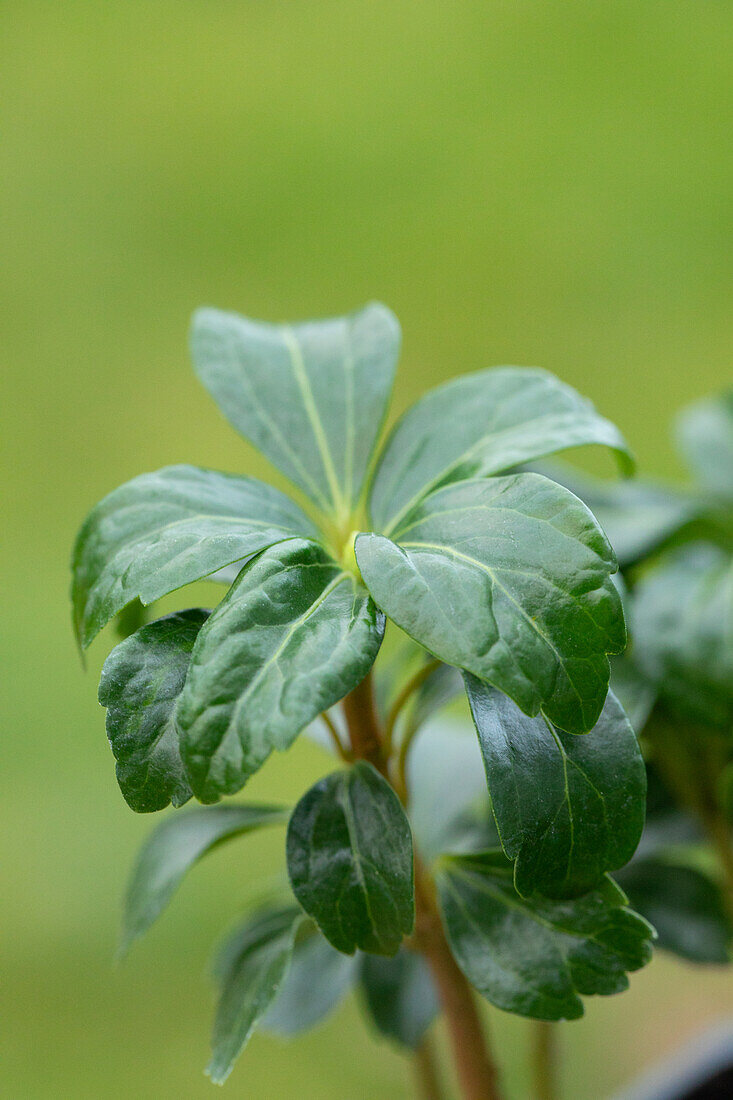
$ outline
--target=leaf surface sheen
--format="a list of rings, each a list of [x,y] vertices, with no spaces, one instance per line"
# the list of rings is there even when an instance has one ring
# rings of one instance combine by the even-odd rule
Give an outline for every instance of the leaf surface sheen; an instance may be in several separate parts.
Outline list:
[[[627,972],[641,968],[650,960],[653,929],[644,919],[625,907],[625,896],[608,877],[597,890],[571,901],[552,901],[544,898],[522,899],[513,888],[511,865],[501,851],[473,855],[443,857],[437,878],[439,897],[450,945],[459,964],[475,988],[494,1005],[506,1011],[546,1020],[576,1019],[583,1015],[582,996],[617,994],[628,987]]]
[[[355,687],[369,671],[382,641],[384,622],[365,589],[351,573],[345,573],[319,544],[294,539],[268,549],[248,565],[208,620],[197,639],[177,713],[181,734],[181,751],[195,795],[206,803],[238,791],[275,748],[284,752],[307,725]]]
[[[222,841],[267,825],[285,823],[288,814],[281,807],[266,805],[230,805],[214,807],[196,807],[167,817],[153,832],[140,850],[126,893],[120,953],[124,954],[134,940],[143,935],[163,911],[188,870],[205,854]]]
[[[620,868],[630,860],[641,838],[645,816],[646,771],[634,733],[615,697],[610,692],[594,730],[584,736],[562,733],[542,715],[527,717],[505,695],[467,675],[466,687],[481,747],[492,805],[503,849],[508,857],[515,860],[514,879],[516,890],[525,897],[537,892],[549,898],[573,898],[596,888],[606,872]]]
[[[460,482],[432,493],[394,535],[395,542],[377,534],[360,534],[356,541],[356,555],[361,574],[377,605],[407,633],[442,660],[491,683],[509,695],[525,713],[536,714],[541,706],[556,725],[569,732],[586,733],[597,721],[607,693],[609,674],[608,655],[625,647],[625,624],[619,595],[610,577],[617,567],[612,550],[591,513],[575,496],[548,479],[532,473]]]
[[[371,765],[359,760],[351,768],[328,775],[308,791],[295,808],[288,827],[287,854],[289,876],[295,896],[334,947],[348,955],[357,949],[390,957],[396,953],[404,936],[412,931],[414,916],[412,837],[407,819],[394,790]]]
[[[115,647],[103,666],[99,689],[99,702],[107,708],[106,730],[115,757],[118,783],[129,806],[137,812],[150,812],[162,809],[170,803],[181,807],[192,795],[180,755],[175,710],[185,679],[195,640],[209,612],[201,609],[191,609],[170,615],[144,626]]]
[[[627,446],[617,427],[597,413],[590,402],[548,372],[537,368],[496,367],[459,377],[432,390],[408,410],[394,428],[381,454],[370,495],[370,508],[375,529],[389,535],[428,492],[452,482],[502,473],[516,466],[560,450],[584,444],[602,444],[615,450],[624,469],[632,464]]]
[[[228,420],[325,512],[342,518],[349,515],[358,500],[389,399],[400,343],[400,329],[395,316],[385,307],[375,303],[344,317],[287,325],[270,324],[211,309],[198,310],[193,320],[192,353],[197,374]]]
[[[221,975],[221,988],[212,1037],[212,1056],[206,1071],[214,1083],[223,1084],[259,1022],[275,999],[288,974],[296,935],[306,918],[295,906],[288,906],[278,910],[269,910],[257,915],[233,936],[225,946],[226,962]]]
[[[75,624],[82,646],[86,648],[104,625],[136,597],[145,605],[237,561],[241,562],[273,543],[296,536],[315,537],[317,533],[311,521],[294,502],[276,489],[258,480],[182,465],[139,476],[110,493],[90,513],[80,531],[74,548],[72,596]]]

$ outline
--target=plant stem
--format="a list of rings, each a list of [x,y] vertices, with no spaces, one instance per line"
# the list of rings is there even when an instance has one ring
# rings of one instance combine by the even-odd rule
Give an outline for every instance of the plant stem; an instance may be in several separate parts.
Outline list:
[[[434,886],[415,853],[415,891],[416,919],[412,945],[425,956],[431,970],[445,1015],[456,1068],[464,1100],[501,1100],[497,1080],[497,1072],[489,1052],[473,992],[465,976],[456,963],[445,936],[435,898]],[[344,699],[343,707],[354,757],[368,760],[389,780],[389,772],[370,675]]]
[[[539,1100],[556,1100],[557,1095],[556,1082],[556,1049],[555,1040],[556,1034],[554,1025],[543,1021],[534,1021],[532,1034],[533,1044],[532,1059],[534,1096]]]
[[[323,711],[320,716],[325,725],[337,753],[341,760],[348,762],[351,757],[343,743],[337,728],[327,712]]]
[[[424,1100],[445,1100],[438,1070],[438,1066],[433,1045],[430,1039],[426,1037],[414,1052],[413,1063],[417,1094]]]
[[[425,682],[435,669],[439,667],[440,663],[437,659],[432,659],[423,665],[404,685],[397,696],[391,708],[385,724],[384,741],[385,750],[387,755],[391,752],[396,724],[402,710],[414,692]]]

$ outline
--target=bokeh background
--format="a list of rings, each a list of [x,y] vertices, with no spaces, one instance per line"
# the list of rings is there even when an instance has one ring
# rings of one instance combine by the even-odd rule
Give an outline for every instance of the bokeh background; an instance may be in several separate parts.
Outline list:
[[[117,790],[94,687],[111,634],[97,642],[83,674],[72,641],[67,608],[68,552],[81,517],[105,492],[138,473],[181,460],[267,476],[265,464],[227,427],[193,377],[186,349],[188,316],[201,303],[277,320],[338,313],[376,297],[390,304],[404,324],[404,354],[393,407],[397,412],[426,387],[468,370],[498,363],[541,364],[578,387],[624,428],[647,474],[679,474],[667,427],[678,406],[731,380],[733,341],[733,6],[718,2],[519,3],[495,0],[310,0],[106,0],[3,4],[0,44],[2,224],[3,569],[2,958],[4,1004],[0,1092],[17,1099],[211,1097],[203,1074],[213,1000],[204,969],[211,944],[281,858],[282,835],[246,840],[215,854],[189,878],[171,909],[123,967],[113,967],[120,896],[133,853],[154,822],[128,812]],[[590,1000],[585,1020],[561,1027],[567,1100],[595,1100],[731,1008],[732,978],[659,959],[619,998]],[[344,1014],[293,1046],[256,1036],[226,1089],[249,1100],[407,1097],[408,1074],[402,1057],[364,1032],[352,1004]],[[315,747],[302,744],[267,767],[251,786],[256,796],[294,798],[325,766]],[[526,1024],[489,1012],[511,1097],[526,1098]],[[187,605],[212,598],[205,590],[182,597]]]

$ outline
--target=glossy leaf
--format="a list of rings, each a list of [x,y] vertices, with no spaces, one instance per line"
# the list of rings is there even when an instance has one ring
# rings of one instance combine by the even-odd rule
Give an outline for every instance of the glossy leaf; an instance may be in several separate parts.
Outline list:
[[[395,534],[396,543],[380,535],[360,534],[356,541],[356,557],[364,580],[378,606],[402,628],[441,660],[470,672],[507,693],[527,714],[536,714],[541,706],[557,725],[570,732],[586,732],[596,723],[607,694],[609,675],[608,653],[624,649],[625,629],[620,598],[610,578],[615,569],[614,555],[591,513],[575,496],[548,479],[531,473],[506,477],[465,481],[432,493]]]
[[[297,1035],[315,1026],[331,1013],[355,981],[357,974],[357,961],[355,957],[344,955],[331,946],[316,929],[303,933],[296,942],[289,972],[263,1022],[263,1027],[274,1033],[288,1037]]]
[[[384,624],[368,594],[351,573],[344,572],[318,544],[293,539],[267,550],[246,567],[200,632],[178,708],[182,753],[194,793],[204,803],[238,791],[274,749],[285,750],[316,716],[339,700],[361,681],[373,663],[382,639]]]
[[[706,398],[692,405],[683,411],[678,420],[678,439],[685,458],[702,485],[728,499],[733,499],[733,388],[721,394]]]
[[[526,897],[538,892],[550,898],[573,898],[596,888],[606,872],[620,868],[630,860],[640,840],[645,818],[646,771],[634,733],[616,698],[610,692],[595,728],[584,737],[558,731],[542,714],[532,718],[524,715],[508,697],[467,675],[466,688],[481,747],[492,806],[503,849],[515,861],[514,880],[517,891]]]
[[[72,593],[75,627],[84,648],[111,618],[137,597],[144,605],[234,562],[241,562],[271,544],[295,536],[316,536],[313,524],[293,501],[277,490],[257,480],[182,465],[139,476],[110,493],[91,511],[80,531],[74,548]]]
[[[637,563],[695,526],[705,513],[705,503],[696,495],[678,489],[639,480],[610,481],[592,478],[565,464],[554,463],[541,466],[540,472],[568,488],[587,505],[606,534],[621,568],[627,568]]]
[[[657,688],[663,700],[688,718],[729,730],[733,724],[733,557],[720,548],[700,543],[681,548],[668,556],[661,565],[644,577],[638,586],[633,606],[634,638],[633,654],[639,666]]]
[[[387,407],[400,343],[399,322],[383,305],[372,304],[348,316],[294,325],[274,325],[210,309],[197,311],[193,321],[192,352],[197,374],[232,425],[258,448],[323,510],[346,519],[357,502]]]
[[[448,936],[455,958],[475,988],[494,1005],[507,1011],[546,1020],[574,1019],[583,1015],[582,995],[619,993],[628,987],[627,972],[643,967],[651,957],[652,926],[625,906],[625,895],[607,878],[598,890],[564,903],[541,898],[523,899],[514,890],[511,865],[499,851],[480,855],[443,857],[438,874],[438,892]]]
[[[182,806],[192,795],[180,757],[175,708],[186,677],[192,650],[198,634],[209,613],[199,608],[173,614],[142,627],[115,648],[104,663],[99,689],[99,702],[107,708],[106,730],[115,757],[118,783],[129,806],[137,812],[157,811],[170,804]]]
[[[601,444],[615,449],[624,468],[630,468],[628,447],[617,428],[597,413],[590,402],[546,371],[532,368],[498,367],[456,378],[425,395],[402,417],[388,439],[378,465],[370,496],[370,507],[375,529],[390,535],[428,492],[448,483],[505,472],[518,465],[558,451],[584,444]]]
[[[347,770],[332,773],[312,787],[296,806],[288,826],[287,857],[290,880],[295,896],[334,947],[349,955],[357,949],[377,954],[395,955],[404,936],[412,931],[414,916],[412,841],[408,821],[393,789],[372,766],[360,760]]]
[[[228,805],[208,808],[197,807],[166,818],[152,833],[139,853],[126,894],[120,952],[124,954],[134,940],[143,935],[154,922],[168,903],[188,870],[205,854],[224,840],[244,834],[266,825],[285,823],[288,814],[279,807],[263,805]]]
[[[212,1037],[212,1057],[206,1071],[214,1083],[222,1085],[229,1075],[235,1062],[256,1027],[276,997],[288,974],[296,934],[305,919],[298,909],[292,906],[278,910],[269,910],[256,916],[244,928],[240,929],[225,947],[226,961],[221,978],[221,990]]]
[[[394,958],[383,958],[372,955],[361,955],[359,962],[359,972],[366,1008],[380,1034],[413,1051],[419,1046],[426,1032],[440,1012],[440,1006],[431,974],[423,956],[402,948]]]
[[[699,868],[681,864],[671,859],[657,857],[635,860],[620,873],[619,881],[630,900],[630,904],[654,926],[658,935],[658,946],[692,962],[718,964],[730,961],[730,947],[733,934],[719,885]]]

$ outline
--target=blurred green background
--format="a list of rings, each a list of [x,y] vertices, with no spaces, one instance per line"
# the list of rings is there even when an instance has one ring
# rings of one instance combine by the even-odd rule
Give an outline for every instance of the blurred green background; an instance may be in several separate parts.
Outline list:
[[[240,842],[199,867],[157,928],[120,969],[112,967],[120,896],[133,853],[154,822],[129,813],[119,796],[94,687],[110,634],[94,646],[86,675],[80,669],[67,617],[67,561],[82,516],[105,492],[138,473],[180,461],[267,475],[265,465],[227,427],[193,377],[185,346],[192,308],[206,303],[276,320],[337,313],[378,297],[392,306],[404,325],[404,351],[394,410],[452,374],[497,363],[541,364],[582,390],[623,427],[647,473],[677,474],[667,423],[679,405],[730,382],[733,339],[733,7],[725,3],[576,3],[224,0],[23,3],[3,5],[1,39],[2,141],[3,484],[3,795],[0,807],[3,883],[3,1020],[1,1092],[13,1098],[206,1097],[214,1092],[204,1077],[212,999],[204,968],[210,946],[281,855],[282,835]],[[568,1100],[594,1100],[731,1008],[732,978],[658,960],[620,997],[590,1002],[585,1020],[561,1027]],[[294,1046],[257,1036],[226,1087],[231,1096],[315,1100],[407,1097],[408,1071],[400,1056],[365,1033],[354,1007]],[[325,767],[316,749],[300,744],[255,779],[253,795],[292,798]],[[527,1098],[524,1022],[490,1013],[511,1096]],[[183,596],[186,605],[212,598],[207,592]]]

